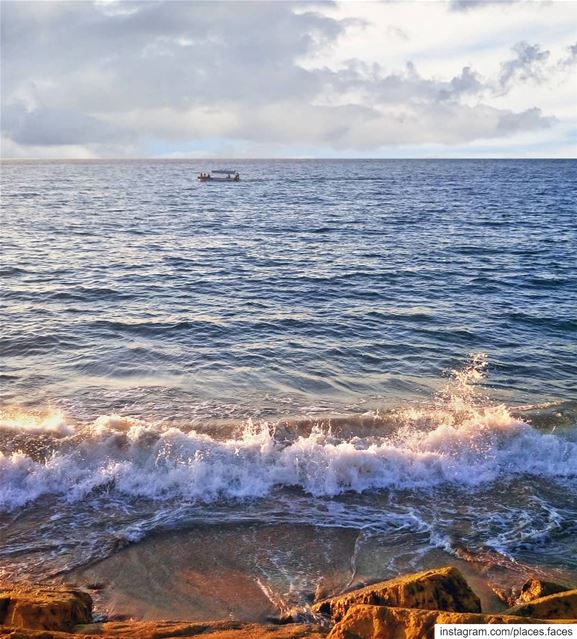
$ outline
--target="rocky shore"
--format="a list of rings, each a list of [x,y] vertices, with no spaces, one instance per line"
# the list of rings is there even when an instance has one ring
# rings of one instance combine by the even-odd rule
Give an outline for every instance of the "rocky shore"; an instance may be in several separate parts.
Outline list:
[[[87,592],[74,588],[0,584],[0,639],[164,639],[202,636],[206,639],[382,639],[428,639],[432,637],[435,623],[500,623],[515,624],[538,623],[577,623],[577,588],[533,579],[522,586],[513,606],[501,614],[482,614],[480,599],[455,567],[443,567],[376,583],[316,602],[309,609],[293,610],[275,623],[257,624],[229,620],[208,622],[109,620],[94,623],[92,598]]]

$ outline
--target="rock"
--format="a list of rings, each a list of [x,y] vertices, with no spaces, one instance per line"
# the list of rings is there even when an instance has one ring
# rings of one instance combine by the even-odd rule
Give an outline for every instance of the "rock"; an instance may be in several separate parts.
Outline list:
[[[499,586],[493,584],[489,584],[489,588],[495,596],[498,601],[504,604],[508,607],[510,607],[515,604],[517,600],[515,595],[511,588],[503,588]]]
[[[79,635],[75,633],[71,633],[59,631],[43,630],[37,630],[22,628],[16,628],[4,626],[0,626],[0,639],[102,639],[99,636]]]
[[[231,621],[199,623],[160,621],[129,621],[98,624],[85,624],[76,626],[73,634],[52,631],[24,629],[12,629],[0,626],[0,639],[155,639],[196,637],[202,635],[203,639],[324,639],[328,631],[315,626],[294,624],[282,626],[249,624]]]
[[[88,583],[87,585],[86,583],[86,588],[90,590],[97,591],[103,590],[106,588],[106,584],[102,583]]]
[[[69,631],[77,624],[90,622],[92,618],[92,599],[88,594],[78,590],[66,588],[50,587],[41,588],[24,586],[14,586],[0,589],[0,624],[17,628],[25,628],[43,630],[54,630]]]
[[[480,601],[457,569],[451,566],[408,575],[375,584],[319,602],[312,607],[313,612],[331,617],[335,621],[341,619],[351,605],[363,604],[464,612],[480,612]]]
[[[79,638],[87,634],[91,636],[108,639],[160,639],[176,637],[194,637],[200,635],[214,639],[322,639],[327,635],[327,630],[323,630],[317,626],[292,624],[280,626],[276,625],[260,625],[232,621],[192,623],[188,622],[154,621],[128,621],[126,622],[109,622],[101,624],[80,625],[75,628]]]
[[[535,579],[531,579],[523,584],[519,597],[517,599],[516,604],[520,604],[530,602],[534,600],[554,594],[565,592],[572,589],[570,587],[564,586],[557,583]]]
[[[515,606],[505,611],[505,614],[527,617],[536,617],[544,619],[573,619],[577,618],[577,588],[563,592],[536,599],[530,602]]]
[[[482,624],[512,624],[549,623],[551,621],[496,614],[459,613],[434,610],[428,610],[366,605],[357,605],[351,607],[341,621],[334,626],[327,639],[373,639],[377,638],[396,639],[432,639],[434,635],[434,624],[439,623]]]

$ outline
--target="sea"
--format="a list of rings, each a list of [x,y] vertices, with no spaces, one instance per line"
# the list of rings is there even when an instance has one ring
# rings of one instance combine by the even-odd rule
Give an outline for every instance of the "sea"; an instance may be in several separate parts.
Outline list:
[[[543,577],[571,584],[577,581],[577,160],[104,160],[100,161],[3,161],[2,174],[0,353],[0,579],[74,583],[93,590],[98,614],[142,617],[264,619],[358,585],[444,564],[460,567],[490,610],[504,607],[527,577]],[[200,183],[195,175],[218,168],[240,171],[239,183]]]

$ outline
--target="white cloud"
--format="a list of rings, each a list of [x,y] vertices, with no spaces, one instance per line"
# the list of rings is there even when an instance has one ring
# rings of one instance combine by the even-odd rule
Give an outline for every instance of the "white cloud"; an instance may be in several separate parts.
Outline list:
[[[475,9],[485,9],[495,5],[503,7],[509,4],[528,0],[450,0],[449,5],[452,10],[459,11],[469,11]]]
[[[14,142],[21,145],[52,146],[84,145],[94,143],[111,143],[129,139],[133,135],[126,129],[122,129],[102,121],[90,115],[86,115],[78,111],[61,108],[54,108],[41,106],[29,108],[22,102],[15,101],[8,104],[3,110],[2,124],[4,133]]]
[[[560,66],[565,68],[567,67],[571,67],[577,63],[577,43],[574,44],[567,47],[567,56],[559,61]]]
[[[57,147],[38,145],[21,145],[15,142],[9,137],[2,136],[0,139],[0,147],[2,151],[2,157],[14,159],[28,159],[32,158],[39,159],[97,159],[102,156],[97,152],[89,147],[78,145],[60,145]]]
[[[445,3],[402,3],[202,2],[149,0],[84,2],[2,2],[2,50],[3,156],[42,156],[85,152],[89,155],[144,155],[150,143],[172,155],[202,151],[207,140],[221,140],[220,148],[276,154],[280,148],[289,154],[342,155],[389,153],[391,149],[443,146],[464,149],[481,141],[496,141],[518,153],[518,139],[538,131],[553,137],[566,130],[576,103],[567,88],[567,78],[575,80],[576,32],[567,28],[566,7],[553,3],[485,3],[457,0]]]

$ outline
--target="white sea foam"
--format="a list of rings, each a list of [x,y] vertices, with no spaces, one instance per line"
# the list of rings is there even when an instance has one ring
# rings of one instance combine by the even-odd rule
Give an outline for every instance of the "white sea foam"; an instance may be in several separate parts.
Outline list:
[[[60,494],[70,501],[82,499],[94,489],[106,487],[126,495],[156,499],[184,498],[211,501],[221,498],[241,498],[267,495],[275,486],[296,486],[315,496],[333,496],[346,491],[363,491],[386,488],[433,487],[448,482],[472,486],[498,479],[501,475],[528,474],[549,477],[571,477],[577,475],[577,444],[554,434],[541,433],[527,424],[512,418],[504,406],[482,409],[456,424],[444,419],[429,430],[406,427],[394,437],[353,438],[340,440],[321,427],[288,443],[276,441],[274,429],[265,424],[257,426],[249,424],[239,436],[221,441],[195,431],[186,432],[173,428],[160,433],[152,426],[135,424],[113,418],[100,418],[78,443],[65,451],[55,452],[46,461],[36,461],[22,452],[0,455],[0,505],[6,509],[15,508],[46,493]]]
[[[106,489],[128,497],[142,497],[158,500],[179,499],[212,502],[219,499],[241,499],[267,495],[276,487],[297,487],[314,496],[334,496],[347,491],[361,492],[381,489],[432,488],[445,484],[474,487],[506,476],[526,474],[552,478],[573,478],[577,476],[577,443],[556,433],[544,433],[513,417],[505,406],[482,406],[472,391],[470,380],[477,375],[482,363],[476,362],[468,377],[463,373],[435,405],[427,409],[412,409],[398,413],[399,429],[393,434],[339,438],[327,427],[315,427],[309,434],[277,438],[274,427],[264,423],[256,425],[249,422],[237,436],[219,440],[193,430],[185,432],[176,428],[160,430],[156,426],[116,416],[101,416],[44,460],[35,460],[23,452],[0,454],[0,507],[8,510],[20,507],[44,494],[56,494],[72,502],[83,499],[93,491]]]

